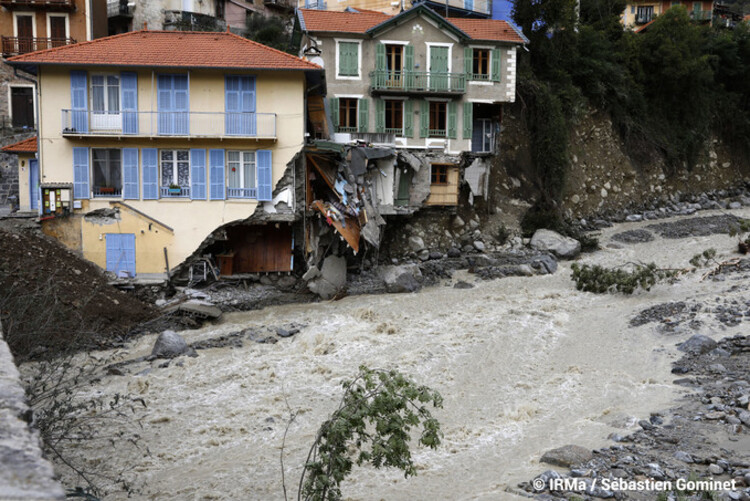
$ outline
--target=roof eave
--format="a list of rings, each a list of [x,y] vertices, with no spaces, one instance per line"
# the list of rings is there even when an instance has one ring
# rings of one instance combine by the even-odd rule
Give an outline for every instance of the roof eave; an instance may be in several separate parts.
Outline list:
[[[412,15],[417,15],[421,12],[434,20],[440,25],[446,25],[444,26],[455,33],[461,40],[470,40],[471,38],[468,34],[423,4],[419,4],[411,9],[402,12],[381,23],[370,28],[365,32],[373,36],[375,36],[386,28],[392,23],[398,25],[401,19],[409,17]]]
[[[183,65],[149,65],[113,63],[82,63],[60,62],[30,62],[6,61],[7,64],[23,69],[22,66],[37,67],[41,66],[70,67],[108,67],[131,68],[171,69],[200,70],[234,70],[257,71],[302,71],[306,72],[311,71],[323,71],[323,68],[290,68],[268,67],[252,67],[230,66],[205,66]]]

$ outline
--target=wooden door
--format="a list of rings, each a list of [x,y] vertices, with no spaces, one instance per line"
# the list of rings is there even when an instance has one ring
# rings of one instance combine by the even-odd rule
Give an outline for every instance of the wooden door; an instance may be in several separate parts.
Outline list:
[[[31,15],[18,15],[16,18],[16,23],[18,42],[18,50],[19,54],[30,52],[34,51],[33,26],[33,19]]]
[[[61,46],[66,44],[67,40],[66,18],[62,16],[53,16],[49,18],[50,30],[51,46],[56,47]]]

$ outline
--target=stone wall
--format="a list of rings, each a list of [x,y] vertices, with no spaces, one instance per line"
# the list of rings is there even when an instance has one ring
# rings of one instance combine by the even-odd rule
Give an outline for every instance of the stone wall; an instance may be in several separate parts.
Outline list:
[[[18,197],[19,184],[18,181],[18,156],[14,154],[0,153],[0,206],[4,206],[9,205],[8,197],[13,196]],[[0,146],[11,144],[34,136],[34,132],[33,133],[21,134],[7,136],[0,138]]]
[[[55,479],[52,465],[43,458],[39,436],[29,425],[31,412],[27,404],[19,373],[15,365],[9,349],[2,336],[2,329],[0,325],[0,432],[0,497],[3,501],[40,500],[61,500],[65,498],[64,492],[61,486]]]

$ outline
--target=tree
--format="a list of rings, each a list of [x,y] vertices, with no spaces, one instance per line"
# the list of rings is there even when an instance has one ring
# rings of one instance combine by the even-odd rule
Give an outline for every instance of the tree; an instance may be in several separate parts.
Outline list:
[[[341,499],[340,485],[349,474],[354,464],[360,465],[368,463],[376,468],[393,467],[403,470],[406,478],[417,474],[409,448],[411,428],[422,426],[419,444],[435,449],[440,443],[442,435],[439,421],[432,416],[427,406],[442,407],[443,399],[439,393],[425,386],[418,385],[399,372],[374,369],[361,366],[355,380],[343,382],[344,395],[338,408],[320,428],[315,441],[310,450],[299,483],[298,498],[313,501],[337,501]]]

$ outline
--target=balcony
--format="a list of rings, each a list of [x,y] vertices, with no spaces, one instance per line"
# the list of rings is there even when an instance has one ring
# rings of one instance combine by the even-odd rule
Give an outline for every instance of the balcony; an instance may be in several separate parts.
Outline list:
[[[75,9],[74,0],[0,0],[0,7],[3,7],[9,10],[26,10],[31,9],[38,10],[61,11],[71,11]]]
[[[371,80],[371,89],[373,93],[402,93],[425,94],[460,94],[465,93],[466,85],[466,76],[462,73],[438,73],[409,71],[403,72],[396,72],[384,70],[376,70],[370,74]]]
[[[467,17],[481,18],[485,18],[490,16],[492,12],[492,4],[491,0],[427,0],[426,2],[429,7],[442,15],[447,11],[449,16]]]
[[[134,137],[237,138],[276,139],[276,114],[270,113],[179,112],[146,112],[124,111],[115,113],[62,109],[62,135],[67,136],[101,136]]]
[[[98,187],[94,186],[92,189],[92,193],[94,198],[120,198],[122,195],[122,189],[118,187]]]
[[[175,188],[167,186],[161,186],[160,189],[160,198],[190,198],[190,187],[177,187]]]
[[[700,22],[707,21],[711,21],[713,14],[712,10],[694,10],[690,12],[690,18],[694,21]]]
[[[132,7],[128,5],[128,0],[107,0],[107,18],[124,17],[133,17]]]
[[[29,37],[13,37],[1,36],[0,43],[2,46],[2,57],[8,57],[27,53],[76,43],[75,39],[69,38],[51,38]]]
[[[237,188],[227,187],[227,198],[257,198],[257,188]]]
[[[188,31],[223,31],[227,29],[226,21],[210,15],[187,11],[177,10],[166,10],[164,13],[164,21],[163,26],[165,30]]]

